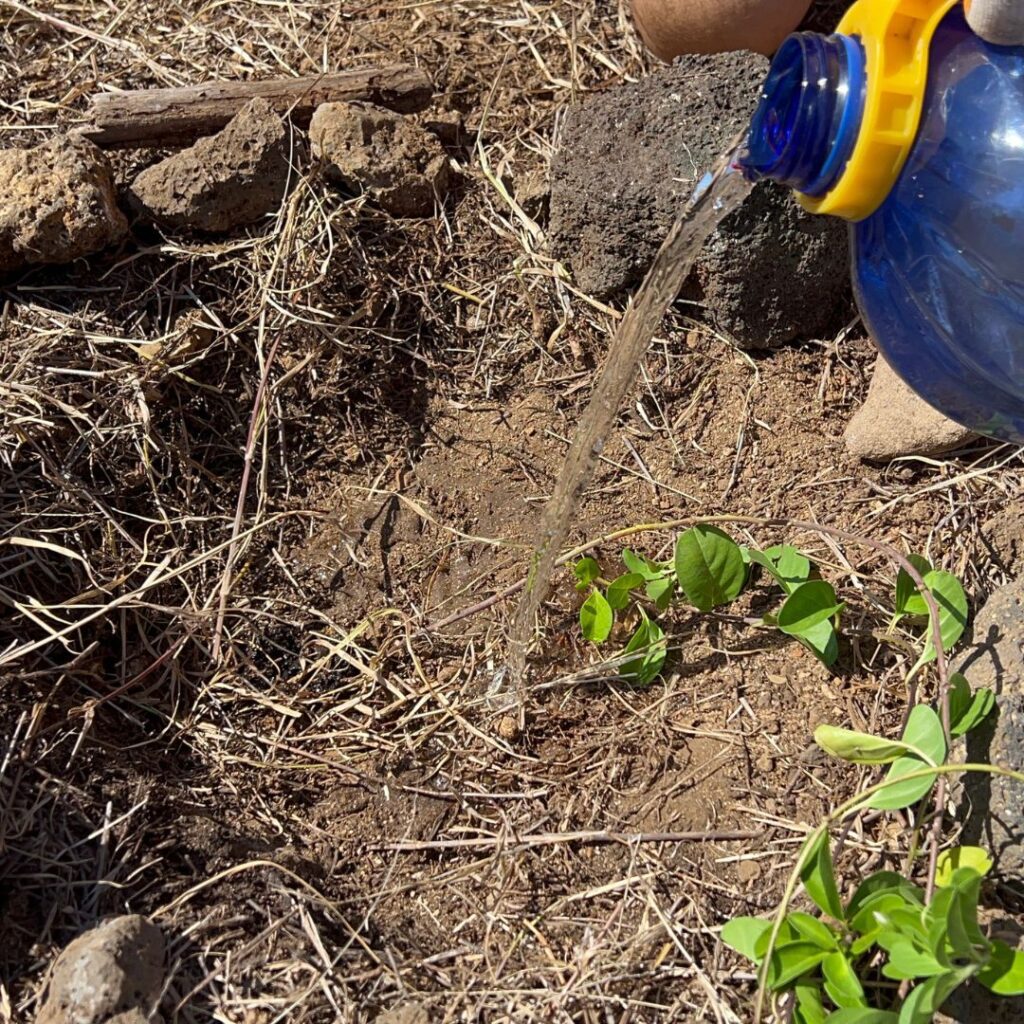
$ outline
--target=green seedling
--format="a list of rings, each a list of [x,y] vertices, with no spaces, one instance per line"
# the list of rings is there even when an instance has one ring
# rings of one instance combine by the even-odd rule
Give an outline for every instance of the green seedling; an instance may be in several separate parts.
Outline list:
[[[847,900],[842,899],[834,868],[827,827],[814,831],[798,860],[798,879],[821,917],[788,909],[788,898],[774,920],[740,917],[727,922],[722,931],[722,942],[756,963],[767,992],[787,995],[794,1024],[927,1024],[957,988],[972,979],[999,995],[1024,995],[1024,955],[998,940],[987,939],[977,921],[982,881],[993,865],[986,851],[976,847],[961,847],[945,851],[938,857],[933,894],[894,871],[879,871],[865,878]],[[816,730],[815,741],[826,753],[852,764],[889,767],[885,780],[846,806],[901,811],[928,796],[938,774],[955,769],[946,763],[947,744],[939,713],[928,705],[914,706],[899,741],[827,725]],[[994,695],[987,689],[972,693],[965,677],[956,674],[950,681],[950,734],[961,735],[978,725],[994,707]]]
[[[636,624],[622,655],[644,650],[649,654],[640,667],[634,660],[627,661],[621,673],[628,681],[646,685],[658,677],[665,662],[666,639],[652,617],[665,612],[675,603],[683,603],[705,614],[729,605],[743,592],[757,571],[781,591],[782,603],[777,611],[765,615],[761,622],[798,641],[829,668],[837,661],[840,651],[839,621],[844,607],[831,583],[820,578],[810,558],[791,545],[778,545],[761,550],[738,545],[726,532],[712,525],[697,525],[677,537],[672,561],[656,562],[628,548],[620,555],[624,571],[609,582],[603,581],[601,564],[589,556],[574,564],[577,590],[590,593],[580,612],[580,627],[585,639],[600,645],[611,639],[616,619]],[[926,560],[913,554],[909,559],[919,571],[938,605],[943,648],[948,651],[961,637],[967,621],[967,599],[960,582],[949,572],[934,569]],[[897,579],[891,630],[904,619],[920,624],[921,653],[910,677],[936,658],[926,603],[908,573],[902,569]]]

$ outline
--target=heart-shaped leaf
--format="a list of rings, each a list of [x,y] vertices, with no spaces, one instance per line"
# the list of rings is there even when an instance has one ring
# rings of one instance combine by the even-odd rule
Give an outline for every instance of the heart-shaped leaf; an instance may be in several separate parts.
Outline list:
[[[675,566],[678,582],[688,601],[699,610],[706,612],[733,601],[742,591],[746,578],[746,569],[739,546],[720,529],[706,524],[690,528],[678,538],[675,554]]]
[[[924,599],[920,594],[919,589],[905,569],[900,568],[896,583],[895,610],[899,615],[907,615],[922,616],[928,614],[928,609]],[[927,575],[933,570],[930,562],[922,556],[914,554],[908,554],[907,559],[917,570],[927,585]]]
[[[795,637],[804,636],[822,623],[831,620],[841,611],[843,604],[838,602],[833,586],[826,581],[820,580],[812,580],[798,586],[789,596],[778,613],[777,624],[782,632]]]
[[[981,876],[986,876],[993,866],[993,860],[984,849],[972,846],[960,846],[941,852],[938,857],[936,875],[936,884],[940,886],[947,886],[951,883],[955,871],[964,868],[971,869]]]
[[[746,958],[756,963],[760,962],[761,957],[757,954],[756,949],[759,940],[771,930],[772,922],[764,919],[751,917],[738,917],[727,922],[722,928],[720,936],[723,943]]]
[[[948,652],[960,638],[966,628],[968,616],[968,602],[962,586],[957,578],[953,574],[943,571],[933,571],[927,575],[925,581],[933,595],[939,611],[939,621],[943,650]],[[921,657],[921,663],[926,664],[936,657],[930,622],[926,632],[926,645]]]
[[[1024,994],[1024,953],[1014,950],[1001,941],[996,940],[991,943],[992,948],[989,962],[978,975],[978,980],[993,993],[1004,996],[1016,996]]]
[[[576,563],[573,570],[575,576],[578,581],[576,585],[577,590],[584,591],[596,580],[601,576],[601,569],[596,560],[590,557],[585,557]]]
[[[616,611],[626,608],[629,603],[631,592],[644,584],[644,577],[638,573],[628,573],[619,577],[610,584],[606,591],[606,599],[611,608]]]
[[[597,644],[602,643],[608,639],[614,622],[613,612],[608,602],[600,592],[595,590],[580,609],[580,624],[582,633],[586,639]]]

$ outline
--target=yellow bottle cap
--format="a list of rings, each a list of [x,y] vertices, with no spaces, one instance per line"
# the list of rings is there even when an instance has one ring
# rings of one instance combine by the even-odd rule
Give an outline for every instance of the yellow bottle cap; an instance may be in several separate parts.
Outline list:
[[[863,118],[858,138],[842,176],[825,196],[814,198],[797,193],[798,202],[810,212],[835,215],[855,222],[871,215],[885,200],[899,176],[917,136],[927,84],[929,54],[934,31],[947,13],[960,0],[859,0],[847,12],[836,31],[859,38],[864,50],[866,83]]]

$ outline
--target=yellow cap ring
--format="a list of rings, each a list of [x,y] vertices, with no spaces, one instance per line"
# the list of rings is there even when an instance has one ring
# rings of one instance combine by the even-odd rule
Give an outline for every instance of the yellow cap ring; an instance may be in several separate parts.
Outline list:
[[[835,215],[855,222],[869,216],[884,202],[901,172],[917,136],[927,83],[929,53],[934,30],[958,0],[859,0],[847,12],[836,31],[859,38],[865,52],[866,89],[862,124],[855,145],[843,174],[831,191],[816,199],[798,193],[798,200],[809,212]]]

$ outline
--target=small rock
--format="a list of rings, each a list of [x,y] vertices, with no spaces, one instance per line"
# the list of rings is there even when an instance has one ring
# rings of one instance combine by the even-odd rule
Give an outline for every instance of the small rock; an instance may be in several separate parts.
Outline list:
[[[966,761],[975,763],[986,762],[1018,769],[1024,761],[1024,578],[996,590],[976,616],[971,630],[971,644],[955,669],[964,674],[974,689],[988,687],[997,693],[997,711],[966,737]],[[986,847],[992,854],[1000,877],[1009,885],[1024,893],[1024,788],[1015,781],[988,775],[972,774],[965,777],[963,806],[964,832],[962,843]]]
[[[760,866],[756,861],[750,860],[739,861],[736,868],[737,876],[742,884],[747,884],[756,881],[762,876],[762,870]]]
[[[429,1024],[429,1016],[426,1009],[422,1006],[417,1004],[406,1004],[383,1012],[375,1018],[374,1024]]]
[[[775,758],[766,754],[758,758],[755,766],[758,773],[762,775],[769,775],[775,771],[776,765]]]
[[[706,56],[689,56],[639,82],[610,90],[568,111],[551,172],[550,241],[554,255],[570,264],[578,286],[603,300],[639,283],[671,226],[701,179],[751,119],[769,65],[763,57],[743,52]],[[683,293],[687,298],[702,299],[713,322],[745,348],[770,348],[798,338],[829,336],[843,325],[849,284],[848,229],[834,218],[809,216],[793,200],[788,189],[763,181],[710,238]]]
[[[200,140],[195,144],[142,171],[130,186],[129,194],[132,204],[140,214],[174,230],[220,233],[257,221],[278,208],[286,192],[291,175],[286,128],[281,118],[265,99],[253,99],[217,134]]]
[[[0,199],[0,273],[10,272],[28,264],[64,263],[97,251],[122,238],[127,230],[127,221],[117,206],[110,165],[104,153],[89,141],[74,135],[54,138],[34,148],[0,151],[0,179],[5,183]]]
[[[352,192],[366,191],[383,208],[396,217],[418,217],[431,215],[436,200],[450,185],[451,171],[448,158],[436,136],[403,116],[367,103],[327,103],[318,107],[313,116],[309,131],[313,155],[325,162],[327,175]]]
[[[36,1024],[141,1024],[152,1019],[150,1011],[162,988],[164,975],[164,940],[160,929],[146,918],[136,915],[128,915],[109,920],[74,939],[59,955],[51,968],[46,999],[36,1018]]]
[[[878,357],[871,384],[864,404],[849,422],[844,435],[847,448],[851,454],[866,462],[886,462],[898,457],[915,455],[932,456],[939,455],[963,446],[978,436],[974,432],[949,419],[926,403],[902,381],[883,358]]]

